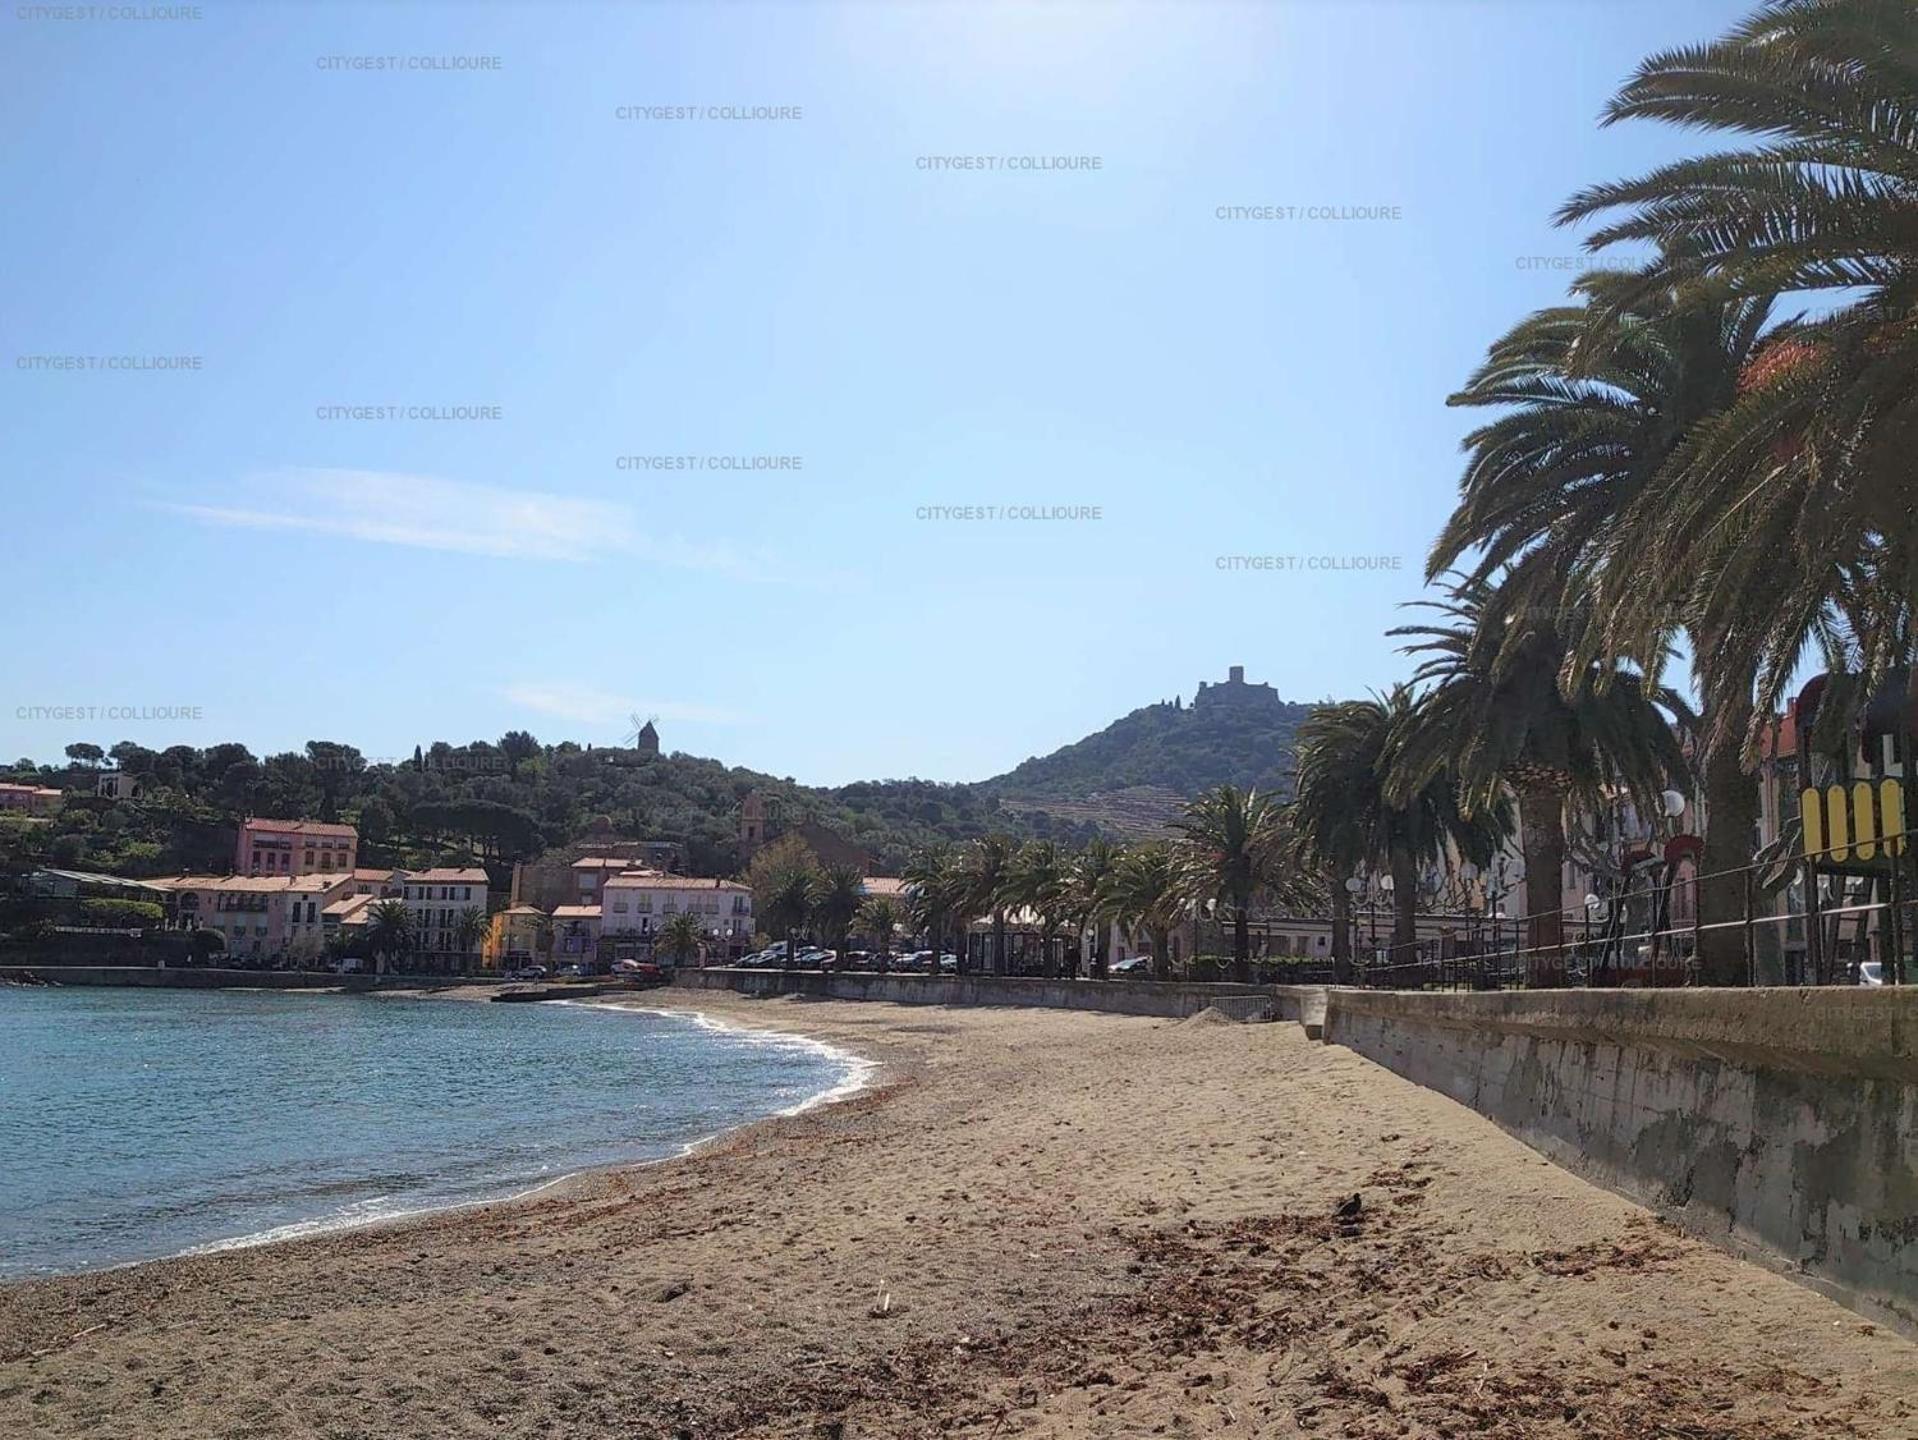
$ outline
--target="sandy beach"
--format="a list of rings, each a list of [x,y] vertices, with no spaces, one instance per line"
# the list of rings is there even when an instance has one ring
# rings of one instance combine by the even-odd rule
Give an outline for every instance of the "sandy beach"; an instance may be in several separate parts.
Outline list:
[[[923,1009],[664,993],[659,1003],[828,1040],[881,1063],[875,1086],[852,1100],[746,1128],[681,1161],[585,1177],[531,1199],[381,1228],[0,1289],[0,1434],[8,1440],[429,1437],[986,1436],[1665,1437],[1701,1440],[1918,1436],[1918,1347],[1769,1272],[1675,1233],[1636,1207],[1560,1171],[1462,1108],[1287,1025],[1245,1026],[1045,1011]]]

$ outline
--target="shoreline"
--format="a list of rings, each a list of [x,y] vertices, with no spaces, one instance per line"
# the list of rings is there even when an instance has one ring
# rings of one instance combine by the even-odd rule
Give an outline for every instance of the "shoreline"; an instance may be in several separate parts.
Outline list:
[[[297,1242],[305,1239],[392,1226],[494,1206],[507,1206],[533,1200],[583,1179],[644,1169],[692,1157],[706,1147],[750,1127],[853,1099],[872,1085],[880,1064],[795,1032],[772,1030],[759,1031],[710,1019],[701,1012],[583,1000],[557,1000],[551,1005],[621,1010],[686,1019],[697,1025],[733,1035],[760,1034],[804,1043],[844,1066],[846,1074],[840,1081],[794,1106],[755,1116],[684,1142],[671,1154],[585,1166],[538,1182],[529,1188],[504,1195],[439,1205],[355,1220],[296,1222],[267,1231],[203,1243],[171,1254],[99,1267],[100,1271]],[[99,1271],[53,1272],[23,1279],[56,1279]],[[0,1279],[0,1287],[21,1281]],[[455,998],[424,995],[418,998]]]
[[[632,1435],[636,1437],[1034,1435],[1476,1436],[1483,1440],[1677,1433],[1713,1440],[1918,1440],[1918,1348],[1782,1279],[1660,1225],[1649,1213],[1551,1166],[1467,1110],[1289,1026],[736,997],[704,991],[666,1009],[853,1050],[884,1069],[850,1099],[733,1128],[679,1158],[582,1174],[532,1197],[324,1236],[0,1288],[0,1434],[186,1440],[243,1431],[255,1437]]]
[[[12,1286],[80,1278],[175,1261],[299,1243],[323,1237],[378,1230],[489,1208],[529,1202],[593,1177],[636,1171],[685,1159],[749,1127],[851,1100],[875,1084],[881,1063],[835,1045],[796,1032],[729,1023],[695,1008],[629,1003],[619,996],[546,1001],[550,1006],[647,1014],[685,1021],[697,1028],[733,1037],[759,1037],[809,1050],[842,1068],[838,1081],[790,1107],[758,1114],[684,1142],[668,1154],[581,1166],[506,1193],[355,1218],[337,1215],[320,1215],[242,1234],[200,1242],[177,1251],[128,1259],[71,1271],[51,1271],[0,1277],[0,1292]],[[471,1001],[490,999],[490,995],[421,990],[390,992],[377,998]],[[283,991],[261,990],[241,993],[354,996],[347,990]]]

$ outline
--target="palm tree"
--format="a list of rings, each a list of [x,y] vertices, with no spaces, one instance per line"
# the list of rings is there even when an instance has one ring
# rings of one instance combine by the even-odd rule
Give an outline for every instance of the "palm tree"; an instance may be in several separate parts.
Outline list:
[[[1769,297],[1727,295],[1719,284],[1644,293],[1634,275],[1585,276],[1581,303],[1539,311],[1502,337],[1451,405],[1498,408],[1502,412],[1465,439],[1469,459],[1458,504],[1429,557],[1428,581],[1476,551],[1467,579],[1482,584],[1504,570],[1506,584],[1528,587],[1527,604],[1572,610],[1587,602],[1599,618],[1586,648],[1603,650],[1607,616],[1654,618],[1650,631],[1635,634],[1640,655],[1661,652],[1675,623],[1692,629],[1694,664],[1718,741],[1707,743],[1703,770],[1708,816],[1702,870],[1716,875],[1751,864],[1760,798],[1756,778],[1744,766],[1739,748],[1751,724],[1755,658],[1723,643],[1708,620],[1710,591],[1696,588],[1698,566],[1674,567],[1662,581],[1644,573],[1651,546],[1621,538],[1619,523],[1702,422],[1735,404],[1739,383],[1760,345],[1772,309]],[[1742,908],[1742,876],[1726,873],[1700,896],[1705,922],[1730,921]],[[1735,975],[1742,967],[1741,935],[1728,929],[1706,931],[1707,968]],[[1646,611],[1643,598],[1654,588],[1662,598],[1656,611]],[[1607,298],[1621,291],[1636,298],[1614,304]]]
[[[456,915],[452,935],[461,957],[460,964],[462,974],[472,973],[471,952],[486,938],[491,925],[483,908],[469,905]]]
[[[657,945],[672,959],[674,964],[682,967],[691,964],[698,956],[706,934],[698,915],[690,910],[683,910],[668,917],[658,933]]]
[[[1258,893],[1279,879],[1284,836],[1281,807],[1270,796],[1226,784],[1205,793],[1185,807],[1184,816],[1171,827],[1180,833],[1190,876],[1209,896],[1230,911],[1233,929],[1233,979],[1240,984],[1251,981],[1249,911]]]
[[[935,957],[935,974],[937,969],[937,958],[944,948],[945,927],[953,917],[962,879],[956,857],[950,846],[940,843],[919,851],[904,869],[904,878],[908,883],[911,909],[915,922],[922,926]]]
[[[1364,866],[1378,867],[1393,877],[1394,953],[1408,957],[1417,943],[1416,912],[1421,868],[1448,860],[1450,852],[1469,864],[1486,866],[1511,828],[1510,807],[1502,794],[1495,794],[1482,812],[1468,814],[1461,803],[1458,783],[1448,770],[1429,774],[1415,787],[1398,794],[1391,783],[1423,717],[1410,686],[1398,684],[1383,696],[1319,707],[1300,726],[1296,746],[1298,778],[1293,818],[1311,853],[1328,865],[1333,904],[1350,903],[1343,881]],[[1349,961],[1349,939],[1344,949],[1335,944],[1335,963]]]
[[[1006,885],[1011,902],[1031,913],[1039,928],[1042,972],[1048,975],[1053,974],[1053,950],[1059,933],[1064,927],[1071,910],[1070,870],[1054,841],[1033,840],[1019,847],[1011,860]]]
[[[1788,687],[1807,644],[1847,621],[1869,683],[1902,659],[1902,619],[1918,589],[1918,516],[1910,502],[1909,458],[1918,434],[1918,236],[1909,219],[1918,200],[1918,154],[1911,123],[1918,106],[1918,10],[1900,0],[1773,0],[1718,41],[1651,56],[1608,106],[1606,123],[1644,117],[1752,143],[1666,165],[1634,180],[1592,187],[1573,197],[1559,213],[1562,224],[1607,217],[1588,242],[1594,250],[1621,241],[1656,241],[1662,258],[1607,302],[1612,309],[1635,303],[1637,293],[1710,284],[1740,296],[1832,292],[1830,313],[1780,329],[1743,372],[1738,403],[1694,433],[1629,512],[1619,538],[1641,554],[1645,590],[1630,623],[1612,622],[1615,645],[1642,642],[1675,587],[1710,597],[1705,619],[1718,646],[1756,663],[1759,682],[1747,753]],[[1715,744],[1744,696],[1735,673],[1705,699]]]
[[[859,930],[878,946],[878,954],[882,962],[889,960],[895,933],[902,921],[903,913],[900,906],[888,896],[873,896],[865,900],[856,917]]]
[[[831,865],[823,872],[813,900],[813,919],[826,946],[843,953],[846,947],[848,931],[864,899],[864,874],[856,865]]]
[[[1110,922],[1114,919],[1116,873],[1123,851],[1105,838],[1094,838],[1074,860],[1070,869],[1069,901],[1075,929],[1082,935],[1090,929],[1093,933],[1092,974],[1103,981],[1107,973]]]
[[[784,965],[790,970],[795,957],[796,937],[812,915],[818,877],[810,867],[794,866],[772,878],[762,914],[775,939],[783,941],[785,946]]]
[[[1683,752],[1665,712],[1686,715],[1683,701],[1649,677],[1597,663],[1580,669],[1562,686],[1568,648],[1557,610],[1509,606],[1514,597],[1483,582],[1461,579],[1448,601],[1419,603],[1445,617],[1440,624],[1398,627],[1389,633],[1415,639],[1405,652],[1426,656],[1414,679],[1431,687],[1419,698],[1417,722],[1407,728],[1386,786],[1387,799],[1404,806],[1431,782],[1449,773],[1457,776],[1460,810],[1482,816],[1493,812],[1507,790],[1516,796],[1530,917],[1527,943],[1536,951],[1563,945],[1562,880],[1566,850],[1566,804],[1575,797],[1595,803],[1610,785],[1621,783],[1643,802],[1686,773]]]
[[[1151,940],[1155,979],[1171,979],[1170,941],[1173,932],[1189,914],[1194,892],[1193,883],[1178,852],[1163,843],[1151,843],[1127,850],[1115,872],[1113,901],[1117,920],[1129,929],[1144,928]]]
[[[1007,836],[994,834],[977,839],[968,848],[961,863],[964,880],[958,891],[965,917],[989,914],[992,924],[992,974],[1003,976],[1006,972],[1006,916],[1013,899],[1008,886],[1016,846]],[[969,947],[964,944],[966,932],[963,923],[960,928],[962,948],[958,962],[963,972],[969,965]]]
[[[406,953],[415,941],[411,915],[404,902],[398,899],[385,899],[376,902],[369,908],[366,926],[366,942],[380,973],[384,973],[387,961]]]

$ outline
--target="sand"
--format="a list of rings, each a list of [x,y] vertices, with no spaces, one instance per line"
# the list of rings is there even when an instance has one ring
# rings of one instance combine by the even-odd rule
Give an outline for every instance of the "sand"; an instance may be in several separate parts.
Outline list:
[[[1287,1025],[1210,1025],[1054,1011],[956,1010],[701,995],[663,1002],[832,1040],[882,1062],[876,1087],[855,1100],[748,1128],[685,1160],[587,1177],[528,1200],[383,1228],[0,1289],[0,1435],[4,1440],[432,1437],[982,1436],[1655,1437],[1689,1440],[1918,1436],[1918,1347],[1782,1278],[1671,1231],[1640,1209],[1558,1170],[1464,1109]]]

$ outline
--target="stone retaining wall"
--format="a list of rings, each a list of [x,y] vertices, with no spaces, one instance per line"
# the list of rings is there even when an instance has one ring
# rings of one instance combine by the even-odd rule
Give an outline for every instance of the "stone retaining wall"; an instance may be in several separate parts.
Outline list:
[[[1918,1334],[1918,993],[1887,989],[1524,992],[1484,995],[1333,990],[1329,995],[1324,1037],[1468,1106],[1553,1160],[1667,1215],[1701,1237],[1775,1266],[1866,1314]]]
[[[673,982],[681,987],[726,989],[750,995],[802,994],[821,998],[882,1001],[901,1004],[1034,1006],[1182,1018],[1217,1004],[1237,1018],[1260,1018],[1238,1012],[1271,1008],[1271,1018],[1301,1020],[1307,988],[1222,984],[1185,984],[1114,980],[1102,981],[1002,977],[818,972],[711,968],[678,972]]]

